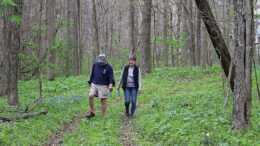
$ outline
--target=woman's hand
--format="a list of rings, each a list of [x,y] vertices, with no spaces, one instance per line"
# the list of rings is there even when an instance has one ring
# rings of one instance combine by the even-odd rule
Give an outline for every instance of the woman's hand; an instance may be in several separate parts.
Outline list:
[[[141,90],[138,90],[138,94],[141,94]]]

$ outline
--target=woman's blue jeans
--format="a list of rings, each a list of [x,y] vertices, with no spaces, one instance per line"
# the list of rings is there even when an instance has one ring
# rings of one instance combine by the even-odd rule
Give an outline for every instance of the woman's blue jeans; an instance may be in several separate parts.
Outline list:
[[[133,87],[126,87],[126,89],[124,91],[125,98],[125,102],[126,112],[129,113],[130,97],[132,97],[131,100],[131,104],[132,104],[131,108],[131,112],[130,116],[133,117],[136,107],[137,97],[137,89]]]

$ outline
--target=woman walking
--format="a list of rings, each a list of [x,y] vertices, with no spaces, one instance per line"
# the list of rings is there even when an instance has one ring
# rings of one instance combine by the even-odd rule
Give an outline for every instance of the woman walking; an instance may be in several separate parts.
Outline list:
[[[136,57],[134,56],[130,56],[128,62],[129,60],[129,65],[125,66],[120,78],[120,80],[118,83],[117,90],[120,90],[121,83],[124,91],[125,101],[126,116],[129,116],[129,112],[130,98],[131,100],[131,105],[132,103],[130,117],[133,117],[136,108],[137,96],[138,92],[140,95],[141,91],[141,72],[138,66],[136,66]]]

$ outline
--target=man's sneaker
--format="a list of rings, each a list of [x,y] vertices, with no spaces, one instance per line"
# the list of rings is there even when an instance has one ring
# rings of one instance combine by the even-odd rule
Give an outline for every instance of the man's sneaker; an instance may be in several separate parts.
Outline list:
[[[126,116],[129,117],[129,113],[126,113]]]
[[[84,117],[91,118],[95,116],[95,113],[91,112],[88,112],[86,116]]]

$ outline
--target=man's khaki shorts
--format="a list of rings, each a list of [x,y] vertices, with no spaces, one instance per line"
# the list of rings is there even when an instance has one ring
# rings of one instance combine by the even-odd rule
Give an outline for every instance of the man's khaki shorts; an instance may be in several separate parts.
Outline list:
[[[94,97],[103,98],[108,98],[109,97],[108,94],[108,85],[104,85],[96,84],[92,83],[91,86],[90,90],[90,94],[94,94],[96,96]]]

